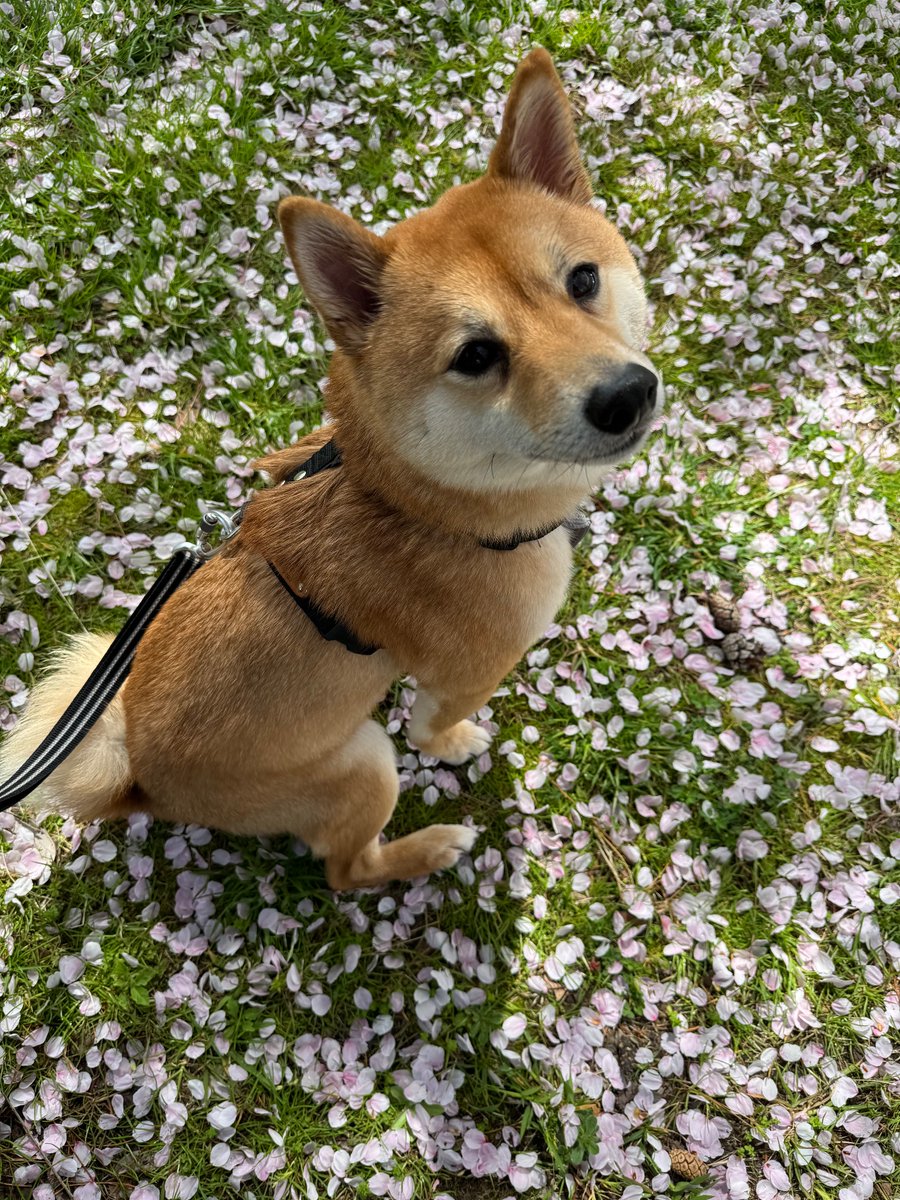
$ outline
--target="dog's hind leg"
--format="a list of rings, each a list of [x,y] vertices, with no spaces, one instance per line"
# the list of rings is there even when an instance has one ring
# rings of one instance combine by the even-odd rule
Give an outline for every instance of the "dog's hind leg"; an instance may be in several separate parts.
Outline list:
[[[315,794],[316,810],[322,813],[314,831],[301,833],[317,857],[324,858],[328,883],[337,890],[380,885],[392,880],[418,878],[438,869],[453,866],[474,843],[477,831],[462,825],[433,825],[406,836],[382,843],[378,837],[392,815],[398,796],[398,779],[393,746],[384,729],[372,720],[361,726],[330,765],[327,777],[309,787],[309,803]]]

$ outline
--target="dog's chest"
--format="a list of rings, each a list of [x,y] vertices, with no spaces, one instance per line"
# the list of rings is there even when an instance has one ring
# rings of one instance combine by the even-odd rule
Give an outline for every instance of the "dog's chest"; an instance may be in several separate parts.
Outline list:
[[[545,536],[540,542],[522,545],[512,552],[480,552],[468,571],[451,580],[439,606],[447,615],[449,624],[461,643],[470,638],[477,638],[517,657],[544,634],[565,599],[572,570],[572,556],[567,533],[561,529]]]
[[[544,634],[565,599],[572,573],[572,553],[568,535],[564,529],[558,529],[533,546],[522,546],[512,554],[521,556],[521,561],[517,562],[509,580],[510,594],[506,606],[510,610],[511,625],[519,625],[520,633],[526,645],[530,645]]]

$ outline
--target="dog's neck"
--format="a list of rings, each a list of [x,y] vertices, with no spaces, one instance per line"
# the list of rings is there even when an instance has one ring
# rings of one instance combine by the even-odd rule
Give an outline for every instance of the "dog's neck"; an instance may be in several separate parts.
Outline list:
[[[479,540],[502,541],[557,526],[574,512],[590,493],[590,484],[584,472],[573,472],[567,482],[517,489],[470,491],[441,484],[423,474],[388,446],[380,445],[370,432],[360,428],[357,422],[342,420],[338,416],[334,425],[334,435],[341,452],[346,485],[370,496],[379,507],[396,509],[405,516],[450,534],[471,536]]]

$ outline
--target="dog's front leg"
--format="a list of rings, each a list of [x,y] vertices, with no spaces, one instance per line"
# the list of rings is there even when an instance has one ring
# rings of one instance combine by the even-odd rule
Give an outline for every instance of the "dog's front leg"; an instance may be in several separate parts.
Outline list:
[[[453,765],[458,765],[486,750],[490,743],[491,736],[468,717],[484,705],[494,693],[495,686],[477,688],[463,687],[456,691],[434,685],[426,687],[419,684],[408,728],[408,736],[411,743],[426,754]]]

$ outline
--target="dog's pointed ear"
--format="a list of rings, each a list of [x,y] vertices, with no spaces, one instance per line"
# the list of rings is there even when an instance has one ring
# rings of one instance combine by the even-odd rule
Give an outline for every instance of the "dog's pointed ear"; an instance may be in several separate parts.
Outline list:
[[[539,186],[565,199],[578,203],[588,203],[593,195],[590,179],[581,158],[570,104],[549,54],[542,48],[535,48],[522,60],[514,77],[504,113],[500,137],[490,157],[487,175]]]
[[[323,320],[329,333],[340,348],[351,354],[358,352],[365,343],[370,325],[378,313],[381,276],[387,257],[384,241],[344,214],[316,200],[302,197],[288,197],[278,206],[278,218],[290,256],[301,284],[312,304]]]

